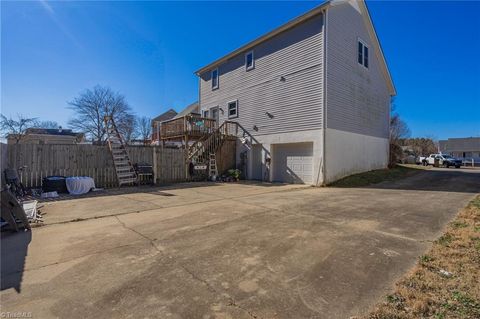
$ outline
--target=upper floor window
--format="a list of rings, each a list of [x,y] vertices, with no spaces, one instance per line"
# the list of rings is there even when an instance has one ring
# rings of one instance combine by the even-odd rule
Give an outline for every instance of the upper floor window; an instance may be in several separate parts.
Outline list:
[[[255,52],[251,51],[245,54],[245,63],[246,69],[247,71],[253,69],[254,67],[254,53]]]
[[[212,89],[217,89],[219,86],[219,81],[218,68],[213,70],[212,70],[211,74],[212,84]]]
[[[234,118],[238,117],[238,100],[233,100],[235,101],[228,102],[227,106],[228,118]]]
[[[369,49],[367,45],[361,41],[359,39],[358,44],[358,63],[362,65],[367,68],[369,67]]]

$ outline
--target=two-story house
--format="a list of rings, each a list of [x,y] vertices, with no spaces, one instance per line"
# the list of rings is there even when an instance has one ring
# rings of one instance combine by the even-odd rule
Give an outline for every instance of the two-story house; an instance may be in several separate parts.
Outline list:
[[[199,102],[202,115],[218,119],[220,123],[229,120],[237,122],[251,135],[250,143],[240,138],[237,148],[237,163],[242,163],[248,179],[301,183],[321,185],[351,174],[374,169],[384,168],[388,165],[389,145],[389,119],[391,98],[396,92],[376,33],[364,1],[328,1],[323,4],[196,71],[199,78]]]

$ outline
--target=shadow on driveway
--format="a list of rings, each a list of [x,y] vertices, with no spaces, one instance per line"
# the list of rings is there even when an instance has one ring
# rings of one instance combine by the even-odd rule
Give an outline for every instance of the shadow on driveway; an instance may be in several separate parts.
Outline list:
[[[423,171],[411,177],[395,181],[390,181],[368,186],[366,188],[383,189],[422,191],[455,192],[466,193],[480,193],[480,170],[460,170],[452,168],[449,169],[437,168]]]
[[[1,269],[1,291],[11,288],[13,288],[20,294],[23,275],[28,248],[32,238],[32,231],[20,231],[15,233],[11,232],[1,232]]]

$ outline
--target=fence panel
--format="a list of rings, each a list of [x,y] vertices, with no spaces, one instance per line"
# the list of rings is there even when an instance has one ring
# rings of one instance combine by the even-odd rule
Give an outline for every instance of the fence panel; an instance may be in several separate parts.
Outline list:
[[[89,176],[93,178],[97,187],[115,187],[117,183],[113,162],[107,146],[85,145],[30,144],[13,144],[2,146],[2,169],[7,167],[17,169],[26,166],[20,173],[20,178],[25,187],[41,187],[42,179],[47,176],[57,175],[62,176]],[[157,174],[156,178],[158,183],[165,183],[182,182],[187,180],[184,162],[184,151],[180,149],[163,149],[159,147],[143,146],[128,146],[128,150],[132,163],[147,163],[154,166]]]

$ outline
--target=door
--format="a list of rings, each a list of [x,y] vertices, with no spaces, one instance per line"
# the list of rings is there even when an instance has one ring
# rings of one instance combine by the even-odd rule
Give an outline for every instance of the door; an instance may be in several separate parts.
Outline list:
[[[262,169],[263,165],[262,160],[262,144],[253,144],[252,147],[252,157],[251,155],[252,161],[252,174],[250,179],[255,180],[263,180],[262,175]]]
[[[219,124],[219,108],[218,106],[210,109],[210,117],[215,120],[215,122],[217,128]]]
[[[313,184],[313,142],[307,142],[305,143],[275,144],[273,148],[273,180],[278,182],[291,183],[298,183]]]

